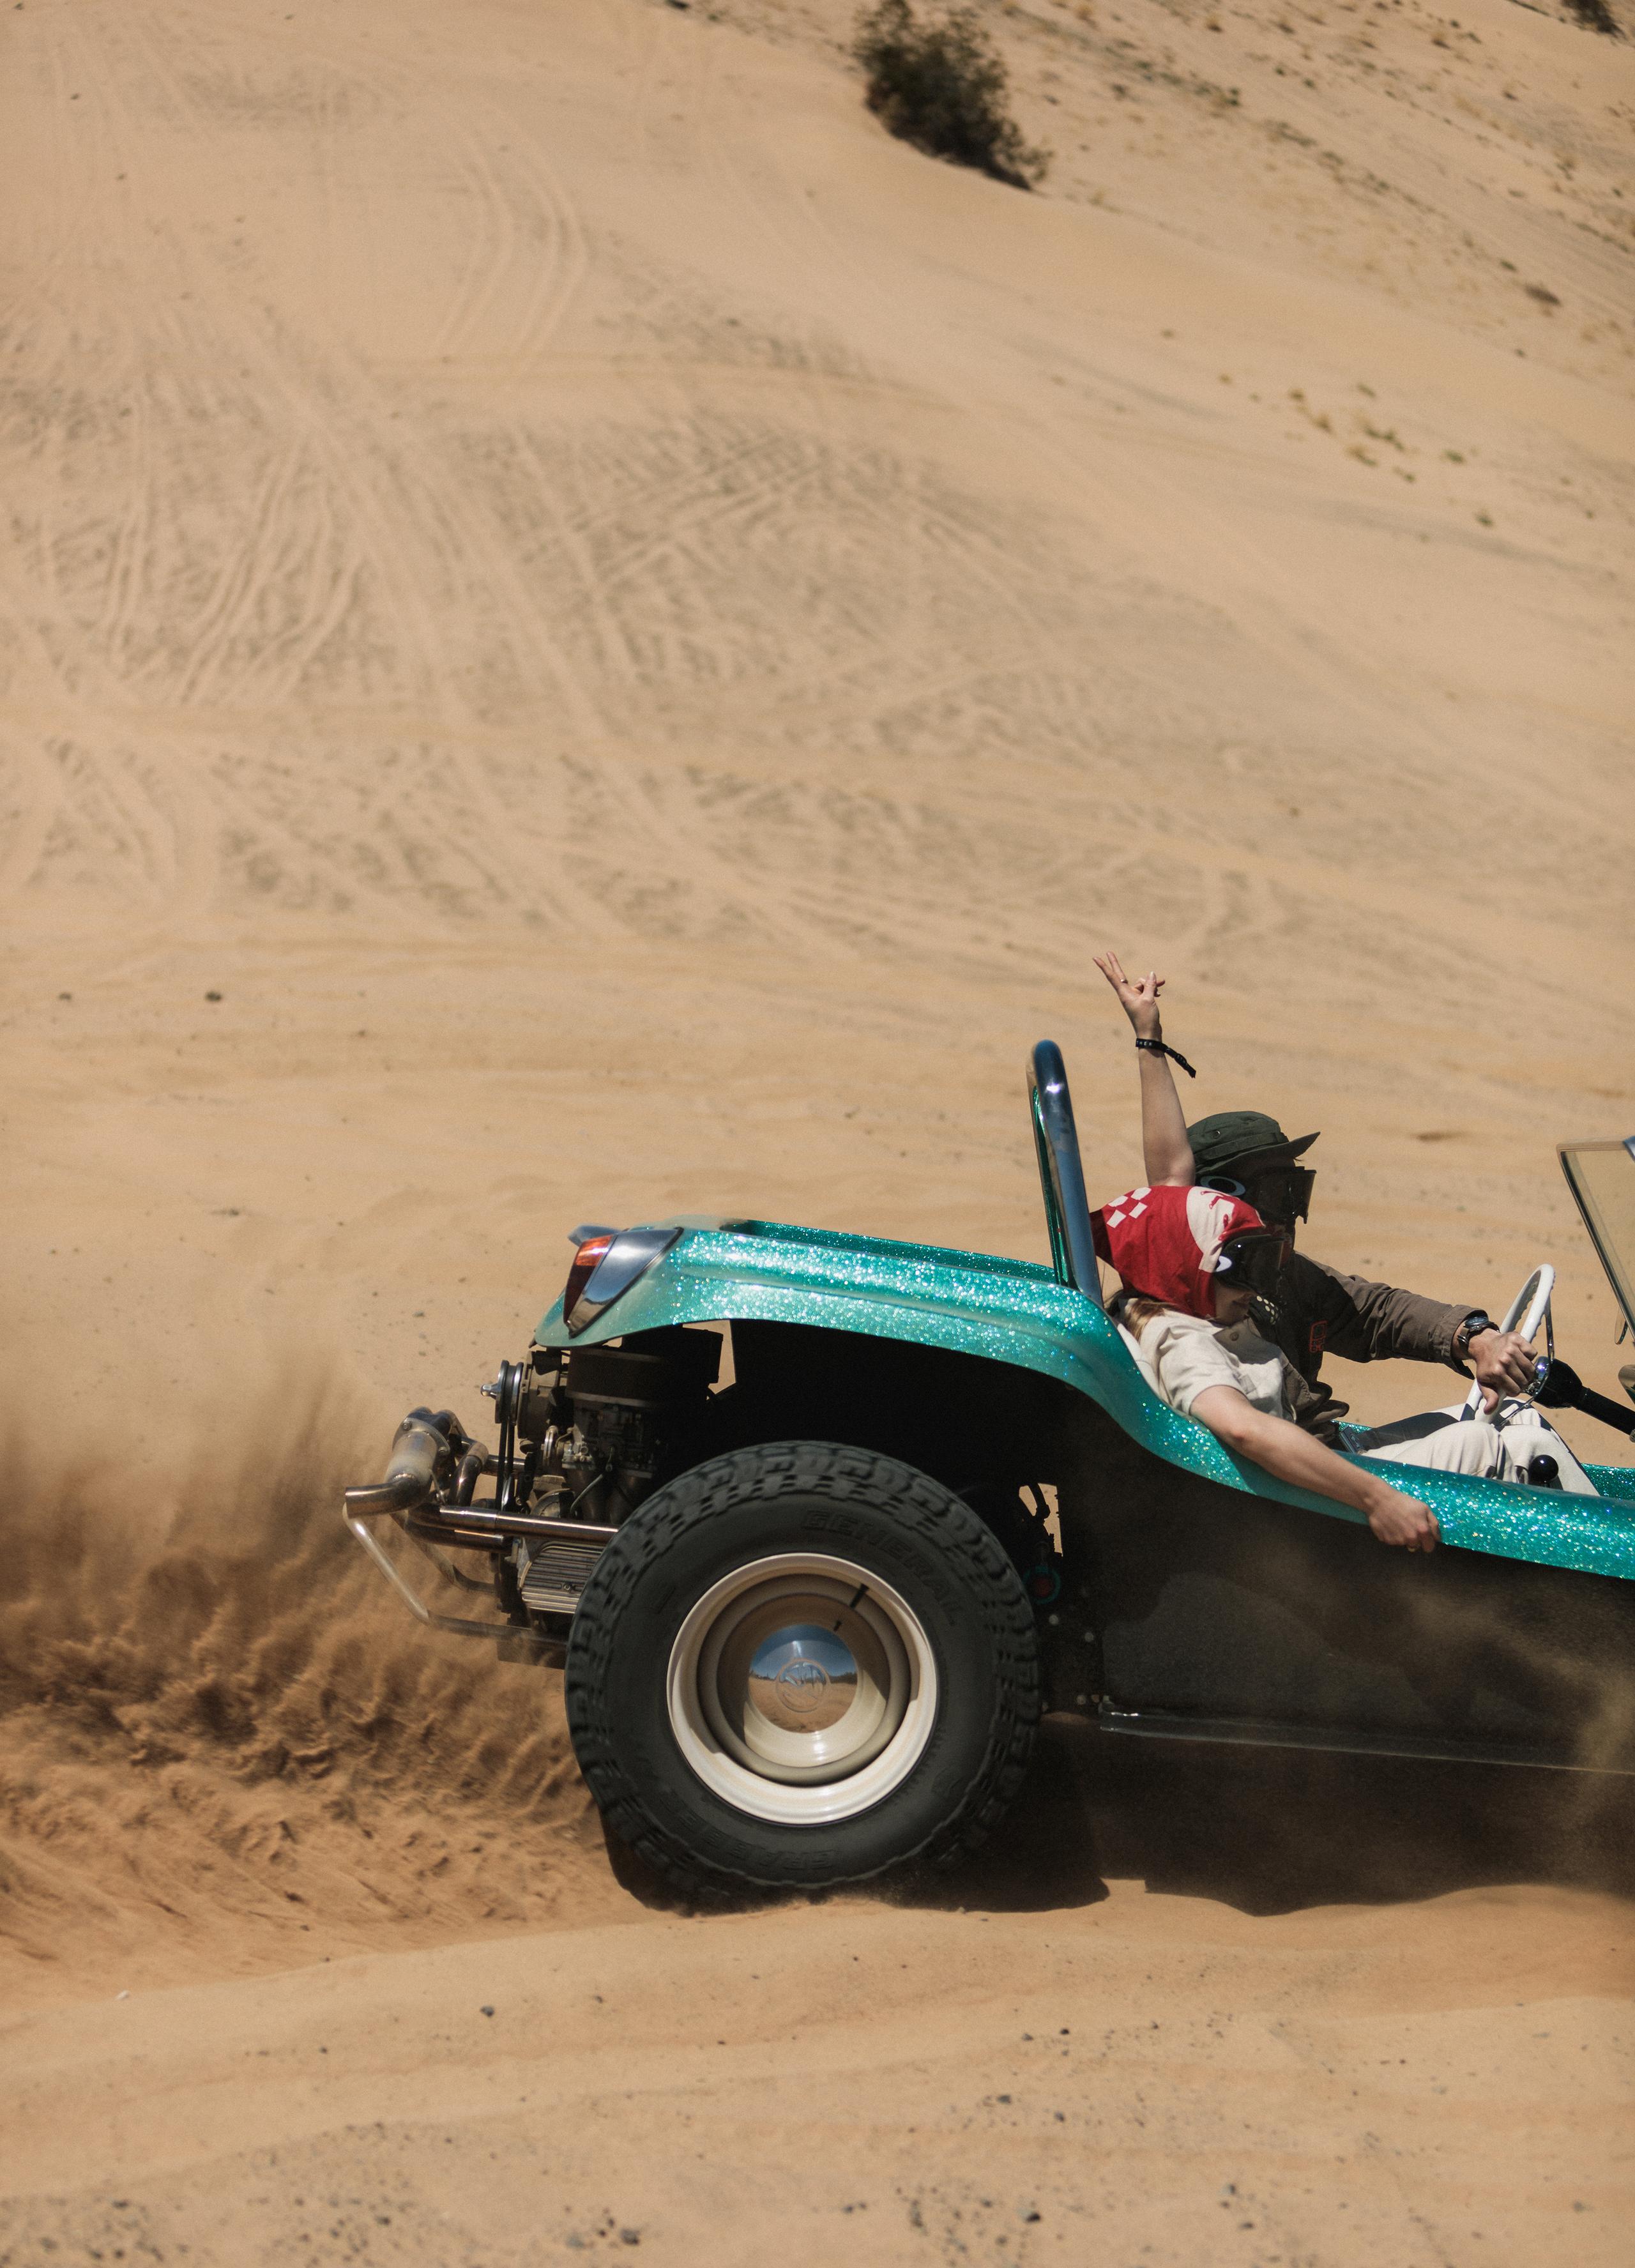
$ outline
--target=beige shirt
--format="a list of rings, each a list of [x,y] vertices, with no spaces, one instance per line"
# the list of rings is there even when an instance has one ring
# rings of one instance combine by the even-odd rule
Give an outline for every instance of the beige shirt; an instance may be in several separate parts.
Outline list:
[[[1145,1375],[1170,1406],[1189,1416],[1198,1395],[1217,1385],[1234,1388],[1256,1408],[1278,1418],[1291,1418],[1292,1408],[1285,1387],[1286,1365],[1284,1356],[1248,1322],[1227,1327],[1168,1309],[1146,1320],[1138,1337],[1120,1323],[1121,1333],[1134,1351]]]

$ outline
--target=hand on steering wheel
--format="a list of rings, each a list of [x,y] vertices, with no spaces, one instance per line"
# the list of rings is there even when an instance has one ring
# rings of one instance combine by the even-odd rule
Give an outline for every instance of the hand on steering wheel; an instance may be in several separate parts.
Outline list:
[[[1512,1302],[1500,1327],[1473,1338],[1467,1351],[1476,1380],[1462,1411],[1462,1418],[1471,1418],[1480,1411],[1491,1415],[1506,1395],[1529,1398],[1538,1389],[1539,1379],[1532,1344],[1542,1324],[1545,1329],[1547,1354],[1554,1358],[1551,1301],[1556,1271],[1547,1263],[1536,1270]]]
[[[1532,1344],[1519,1332],[1493,1328],[1477,1335],[1469,1343],[1465,1356],[1477,1386],[1482,1389],[1485,1413],[1491,1415],[1503,1398],[1529,1395],[1537,1388]]]

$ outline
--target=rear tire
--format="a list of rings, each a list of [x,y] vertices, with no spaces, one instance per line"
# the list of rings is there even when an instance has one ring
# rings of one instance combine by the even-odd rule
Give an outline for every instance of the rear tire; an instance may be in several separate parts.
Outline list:
[[[910,1860],[946,1862],[977,1845],[1004,1815],[1025,1771],[1041,1701],[1034,1614],[1014,1569],[993,1535],[962,1500],[924,1475],[883,1455],[826,1443],[789,1442],[744,1448],[688,1472],[650,1498],[602,1553],[574,1617],[565,1675],[568,1719],[580,1766],[613,1831],[667,1879],[690,1892],[780,1887],[814,1889],[860,1881]]]

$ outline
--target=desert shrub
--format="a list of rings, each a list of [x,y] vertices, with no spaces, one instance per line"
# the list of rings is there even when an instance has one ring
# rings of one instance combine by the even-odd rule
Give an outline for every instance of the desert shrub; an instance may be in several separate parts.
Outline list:
[[[972,6],[957,5],[933,21],[917,20],[909,0],[878,0],[858,18],[851,52],[866,74],[868,106],[891,133],[929,154],[983,171],[993,177],[1024,188],[1043,177],[1049,153],[1027,144],[1006,111],[1006,68]]]
[[[1568,12],[1583,26],[1603,35],[1616,38],[1622,37],[1620,27],[1605,0],[1565,0]]]

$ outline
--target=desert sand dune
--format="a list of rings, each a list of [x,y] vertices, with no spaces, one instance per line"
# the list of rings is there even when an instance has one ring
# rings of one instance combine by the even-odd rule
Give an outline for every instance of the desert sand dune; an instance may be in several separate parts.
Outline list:
[[[1166,967],[1200,1108],[1253,1101],[1324,1134],[1314,1250],[1363,1271],[1496,1307],[1540,1256],[1558,1263],[1558,1335],[1592,1385],[1616,1393],[1612,1306],[1554,1167],[1558,1138],[1631,1131],[1629,802],[1633,50],[1543,6],[1049,4],[995,12],[1025,130],[1057,153],[1035,196],[936,165],[887,138],[861,106],[842,4],[371,1],[24,0],[4,26],[0,853],[5,887],[6,1563],[0,1582],[0,1983],[7,2007],[0,2257],[525,2262],[589,2248],[746,2262],[798,2235],[858,2259],[1609,2263],[1627,2253],[1631,1803],[1617,1784],[1264,1755],[1148,1757],[1055,1723],[1005,1846],[947,1881],[731,1915],[682,1916],[605,1843],[571,1762],[556,1682],[419,1632],[355,1557],[335,1510],[411,1402],[462,1407],[557,1292],[574,1220],[717,1207],[1036,1256],[1043,1247],[1019,1066],[1046,1030],[1068,1049],[1093,1187],[1125,1186],[1136,1156],[1132,1078],[1087,958],[1104,939]],[[1399,1415],[1443,1390],[1408,1366],[1335,1366],[1361,1417]]]

